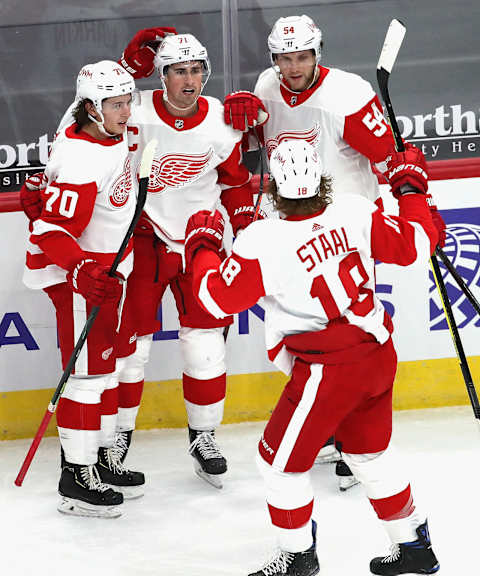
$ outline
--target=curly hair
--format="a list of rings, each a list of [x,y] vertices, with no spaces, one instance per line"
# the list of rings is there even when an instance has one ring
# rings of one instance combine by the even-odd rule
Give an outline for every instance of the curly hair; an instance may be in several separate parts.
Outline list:
[[[92,122],[88,115],[85,105],[87,102],[93,104],[93,102],[89,99],[82,99],[77,105],[74,109],[72,113],[73,116],[77,125],[75,128],[75,132],[77,133],[85,126]]]
[[[301,199],[292,199],[284,198],[279,195],[276,183],[274,179],[270,180],[267,185],[266,192],[271,198],[275,208],[286,216],[293,216],[298,215],[300,216],[312,214],[324,209],[332,200],[331,196],[332,192],[332,178],[328,176],[322,176],[320,185],[317,190],[317,194],[312,197]]]

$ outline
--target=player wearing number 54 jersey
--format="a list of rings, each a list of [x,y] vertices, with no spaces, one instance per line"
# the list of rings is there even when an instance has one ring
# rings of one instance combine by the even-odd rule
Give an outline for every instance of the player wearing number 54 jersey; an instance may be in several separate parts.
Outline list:
[[[395,546],[390,556],[373,559],[369,567],[374,574],[434,573],[439,565],[432,551],[425,517],[416,510],[409,482],[390,442],[392,426],[392,390],[396,367],[396,356],[392,341],[392,322],[374,292],[374,259],[405,266],[430,258],[438,238],[425,197],[427,182],[423,153],[408,144],[405,153],[394,153],[388,165],[392,191],[399,199],[400,217],[384,215],[375,204],[358,194],[336,196],[331,180],[322,175],[323,167],[314,148],[304,140],[282,142],[272,154],[270,166],[274,182],[269,192],[274,204],[284,217],[254,223],[234,242],[231,255],[221,263],[218,251],[223,226],[220,215],[201,212],[191,218],[187,226],[186,259],[194,274],[194,291],[204,308],[219,317],[246,309],[264,296],[266,340],[269,356],[290,378],[258,444],[257,461],[265,481],[268,510],[277,535],[280,553],[253,576],[312,576],[320,571],[315,549],[316,522],[311,521],[314,497],[308,473],[322,444],[334,433],[343,444],[343,456],[357,478],[364,483],[371,504]]]
[[[263,140],[269,158],[278,144],[287,139],[305,139],[316,148],[328,173],[332,177],[335,184],[334,194],[357,193],[374,201],[379,198],[377,176],[372,172],[371,163],[375,163],[380,171],[384,172],[386,158],[395,147],[391,130],[383,116],[382,107],[370,84],[358,75],[320,65],[322,42],[322,33],[310,17],[303,15],[278,19],[267,40],[273,66],[261,73],[257,81],[253,94],[241,91],[226,97],[225,104],[225,119],[235,127],[244,130],[255,121],[263,135]]]

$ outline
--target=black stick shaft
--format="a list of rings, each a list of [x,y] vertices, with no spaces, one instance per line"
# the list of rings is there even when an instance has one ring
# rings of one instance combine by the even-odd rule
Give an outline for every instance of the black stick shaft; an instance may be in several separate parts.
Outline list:
[[[468,299],[479,316],[480,314],[480,304],[462,278],[456,269],[450,261],[444,251],[439,247],[436,248],[436,253],[440,258],[445,266],[457,283]]]
[[[453,313],[436,255],[434,253],[430,260],[433,274],[450,330],[464,380],[475,417],[480,424],[480,406],[475,388],[467,360]],[[388,84],[390,73],[380,66],[377,70],[377,79],[379,87],[387,112],[388,119],[393,133],[396,145],[398,151],[403,151],[405,148],[395,115],[388,88]]]
[[[444,309],[446,317],[453,339],[459,361],[460,366],[467,390],[474,414],[475,418],[480,421],[480,405],[467,360],[450,303],[437,258],[432,255],[431,263],[437,287],[444,305]]]

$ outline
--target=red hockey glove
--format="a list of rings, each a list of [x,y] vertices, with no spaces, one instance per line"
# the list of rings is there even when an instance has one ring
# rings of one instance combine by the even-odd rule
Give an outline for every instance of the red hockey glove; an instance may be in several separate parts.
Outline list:
[[[435,204],[431,195],[427,193],[426,195],[427,203],[429,206],[433,222],[437,230],[439,239],[438,240],[438,245],[441,249],[445,246],[446,236],[446,226],[444,221]]]
[[[122,293],[122,286],[118,277],[108,276],[109,268],[91,259],[86,259],[79,262],[67,275],[67,282],[74,292],[81,294],[88,302],[94,306],[100,306],[105,303],[110,302],[116,302],[120,300]]]
[[[202,248],[206,248],[215,252],[219,253],[222,247],[223,236],[224,232],[224,221],[221,213],[217,210],[213,213],[203,210],[196,213],[190,217],[187,223],[185,237],[185,259],[187,271],[191,267],[195,253]]]
[[[252,205],[247,205],[238,207],[234,210],[234,214],[230,217],[230,221],[232,228],[234,236],[237,236],[240,231],[244,229],[253,222],[253,220],[255,213],[255,207]],[[265,218],[265,213],[260,209],[257,214],[256,220],[260,220]]]
[[[385,174],[392,190],[393,195],[397,198],[402,194],[415,192],[420,193],[426,193],[428,189],[428,176],[425,158],[421,150],[409,143],[405,143],[405,152],[393,152],[390,158],[387,162],[387,170]]]
[[[154,57],[159,44],[164,37],[169,34],[176,34],[176,29],[173,27],[156,27],[138,31],[125,49],[119,61],[120,64],[136,79],[150,76],[154,70]]]
[[[231,124],[234,129],[240,130],[245,132],[250,128],[263,125],[268,120],[269,116],[262,101],[254,94],[248,91],[238,91],[227,95],[224,101],[224,120],[227,125]]]
[[[28,219],[32,222],[40,217],[42,210],[42,203],[40,191],[46,187],[46,178],[44,172],[38,172],[28,177],[25,181],[20,191],[20,201],[22,208]]]

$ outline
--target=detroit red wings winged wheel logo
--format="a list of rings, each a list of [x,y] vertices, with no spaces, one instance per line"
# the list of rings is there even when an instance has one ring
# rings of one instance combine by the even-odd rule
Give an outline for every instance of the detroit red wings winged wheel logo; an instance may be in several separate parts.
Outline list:
[[[126,203],[132,189],[132,176],[130,166],[130,159],[126,158],[124,165],[124,168],[122,173],[115,181],[110,190],[109,199],[110,204],[115,208],[122,208]]]
[[[320,134],[320,125],[316,122],[311,129],[303,131],[291,131],[281,132],[275,137],[267,139],[266,146],[268,157],[269,159],[272,153],[280,143],[286,140],[290,140],[303,139],[310,143],[312,146],[316,147]]]
[[[152,193],[157,193],[162,192],[166,187],[179,188],[199,178],[206,170],[213,155],[213,150],[211,147],[208,151],[202,154],[167,154],[153,161],[152,168],[150,175],[148,191]]]

